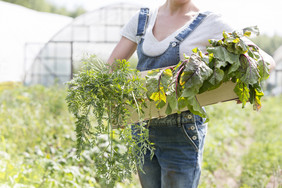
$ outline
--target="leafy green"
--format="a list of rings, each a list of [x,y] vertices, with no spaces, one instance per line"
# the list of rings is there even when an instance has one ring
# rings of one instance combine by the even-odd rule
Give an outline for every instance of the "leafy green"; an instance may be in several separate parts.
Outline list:
[[[150,71],[146,77],[146,86],[149,92],[148,91],[149,98],[156,102],[156,107],[161,108],[167,103],[166,113],[169,114],[173,111],[180,111],[187,107],[192,112],[196,114],[203,114],[204,112],[200,106],[195,96],[198,92],[204,81],[209,78],[212,73],[212,71],[207,65],[204,61],[201,61],[202,55],[200,51],[196,50],[197,52],[187,59],[181,62],[173,69],[171,67],[166,69],[160,70],[156,70]]]
[[[172,73],[171,78],[166,77],[165,81],[162,81],[163,73],[168,69],[160,70],[154,70],[148,73],[146,80],[146,87],[153,90],[147,93],[148,97],[149,98],[156,102],[158,108],[164,107],[166,102],[167,106],[166,113],[169,114],[175,111],[179,112],[186,107],[193,113],[206,118],[206,114],[202,109],[195,96],[201,93],[218,88],[223,83],[231,80],[237,84],[234,90],[242,104],[243,108],[247,102],[249,102],[254,105],[254,109],[258,110],[261,106],[260,100],[263,94],[260,82],[269,78],[269,72],[268,63],[264,61],[263,57],[260,55],[259,48],[253,44],[250,44],[246,38],[252,34],[259,34],[257,27],[244,28],[243,32],[235,31],[231,33],[223,32],[223,40],[209,40],[211,46],[206,48],[207,54],[204,55],[201,51],[196,48],[190,56],[185,56],[185,60],[179,62],[179,64],[173,67],[168,68]]]

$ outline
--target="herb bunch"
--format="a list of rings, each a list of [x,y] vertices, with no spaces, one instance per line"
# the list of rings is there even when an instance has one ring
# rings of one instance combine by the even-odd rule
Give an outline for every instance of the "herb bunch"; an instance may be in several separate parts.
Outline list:
[[[206,48],[207,53],[203,54],[197,47],[190,56],[185,56],[185,60],[180,61],[178,65],[161,69],[151,70],[146,77],[147,97],[151,100],[156,102],[156,107],[160,109],[166,106],[166,114],[171,114],[173,110],[180,112],[186,107],[193,113],[205,118],[208,116],[197,101],[196,95],[204,92],[218,88],[223,82],[232,81],[237,84],[234,90],[242,104],[243,108],[248,101],[253,105],[255,110],[261,109],[261,103],[260,99],[264,95],[262,90],[261,83],[269,77],[269,71],[268,64],[262,57],[257,46],[249,42],[247,38],[252,34],[259,34],[258,27],[249,27],[240,32],[236,31],[229,33],[223,32],[223,40],[209,40],[210,46]]]
[[[130,178],[133,171],[136,170],[136,162],[138,167],[142,168],[143,160],[143,156],[148,151],[153,150],[152,145],[148,139],[148,131],[145,127],[142,121],[143,108],[145,107],[145,101],[144,96],[147,90],[144,86],[145,80],[141,79],[137,70],[129,68],[129,63],[124,60],[119,60],[113,64],[114,69],[92,56],[85,60],[85,65],[83,69],[79,74],[75,75],[74,79],[68,83],[69,88],[66,100],[68,104],[69,111],[74,114],[76,119],[77,153],[79,156],[86,148],[96,148],[96,153],[93,157],[96,161],[95,168],[98,170],[96,176],[100,176],[107,180],[109,185],[114,185],[115,182]],[[134,125],[134,130],[127,123],[127,119],[130,114],[129,108],[134,109],[138,112],[140,123]]]

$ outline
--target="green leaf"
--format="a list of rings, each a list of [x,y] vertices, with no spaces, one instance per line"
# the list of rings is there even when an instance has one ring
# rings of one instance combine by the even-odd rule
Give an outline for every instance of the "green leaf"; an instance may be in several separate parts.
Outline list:
[[[183,97],[179,97],[178,100],[178,109],[179,111],[185,108],[185,106],[186,108],[189,102],[188,99]]]
[[[263,60],[265,59],[262,58],[258,60],[258,64],[259,74],[261,78],[262,81],[268,79],[269,77],[269,63]]]
[[[210,80],[208,80],[204,81],[204,82],[200,89],[199,88],[199,93],[197,94],[201,94],[202,93],[213,89],[213,85],[208,81]]]
[[[260,33],[258,27],[259,26],[254,26],[250,27],[247,27],[243,29],[244,36],[248,36],[247,37],[251,36],[251,34],[259,35]]]
[[[220,69],[216,68],[213,72],[212,76],[209,78],[209,82],[213,85],[216,85],[221,84],[222,81],[224,77],[224,71]]]
[[[159,80],[161,73],[159,69],[157,69],[149,71],[147,75],[146,76],[146,87],[148,91],[147,94],[149,97],[150,99],[152,94],[159,91]]]
[[[192,52],[196,54],[199,50],[198,48],[194,48],[193,50],[192,48]]]
[[[223,30],[223,35],[224,39],[228,38],[228,33],[224,31]]]
[[[255,86],[250,86],[250,103],[253,104],[253,109],[258,111],[261,107],[261,100],[260,100],[262,96],[263,98],[264,94],[261,89],[261,86],[258,84],[253,85]]]
[[[260,100],[262,96],[263,98],[264,94],[263,92],[256,89],[255,90],[255,97],[254,110],[260,110],[262,105],[261,104],[261,100]]]
[[[248,85],[243,82],[238,80],[236,85],[234,89],[234,91],[237,95],[240,98],[238,99],[242,102],[242,106],[243,108],[248,101],[250,97],[250,93],[249,95],[250,89],[249,91]]]
[[[224,62],[227,62],[231,64],[235,63],[239,63],[239,55],[235,54],[232,53],[228,51],[225,47],[221,46],[216,46],[218,47],[208,47],[207,50],[210,54],[212,53],[214,57],[215,58],[217,59],[222,63],[218,64],[218,68],[223,67],[224,67],[228,64]]]
[[[192,97],[196,95],[199,91],[200,87],[202,86],[204,81],[207,80],[212,73],[212,71],[204,62],[200,60],[200,57],[196,55],[192,55],[189,62],[183,71],[183,72],[180,79],[180,83],[185,83],[183,92],[182,93],[181,97]]]
[[[206,113],[200,105],[199,102],[198,102],[196,97],[195,96],[187,100],[187,107],[193,114],[198,115],[204,118],[207,118],[207,114]]]
[[[258,73],[258,68],[256,62],[250,57],[246,55],[245,55],[241,57],[242,66],[243,70],[243,74],[244,73],[239,79],[246,84],[248,84],[252,85],[257,83],[260,78],[259,71]]]
[[[241,41],[239,40],[241,39],[237,38],[233,40],[233,43],[237,43]]]
[[[162,101],[166,102],[166,96],[162,87],[161,90],[157,92],[152,93],[152,96],[151,94],[150,99],[152,99],[152,100],[157,102],[158,101]]]
[[[178,110],[178,100],[175,93],[171,93],[173,94],[167,96],[167,102],[171,109],[171,110],[175,111],[173,110]]]
[[[239,60],[239,56],[238,58],[238,61],[233,63],[229,68],[227,74],[229,74],[229,75],[233,73],[234,72],[236,72],[239,68],[241,64]]]
[[[170,103],[168,103],[165,113],[168,115],[170,115],[172,113],[172,109],[170,105]]]
[[[167,92],[170,88],[170,86],[172,82],[173,78],[173,74],[171,69],[166,69],[160,72],[162,72],[162,73],[160,77],[160,87],[163,87],[164,88],[164,92],[167,93]]]
[[[156,103],[156,107],[159,109],[163,108],[166,104],[166,102],[162,100],[160,100]]]
[[[247,44],[242,41],[244,40],[240,40],[239,42],[235,44],[236,50],[237,48],[239,52],[242,53],[246,53],[249,49]]]

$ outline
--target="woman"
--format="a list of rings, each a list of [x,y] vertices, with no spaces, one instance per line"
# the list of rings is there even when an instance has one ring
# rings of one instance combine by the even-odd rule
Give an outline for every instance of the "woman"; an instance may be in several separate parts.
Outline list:
[[[121,39],[113,51],[108,61],[111,64],[116,59],[129,59],[136,49],[138,54],[138,62],[137,69],[141,71],[174,65],[184,58],[183,54],[191,55],[192,49],[197,47],[204,52],[209,39],[221,39],[223,30],[229,32],[233,31],[232,27],[225,23],[219,15],[207,12],[201,12],[191,0],[166,0],[165,4],[155,10],[141,9],[139,13],[135,15],[123,29]],[[151,140],[155,145],[156,151],[151,161],[150,154],[147,154],[143,168],[145,173],[139,172],[139,176],[142,187],[147,188],[176,188],[197,187],[199,182],[204,141],[207,127],[202,118],[187,111],[180,114],[173,114],[161,119],[154,119],[150,121],[149,131]]]

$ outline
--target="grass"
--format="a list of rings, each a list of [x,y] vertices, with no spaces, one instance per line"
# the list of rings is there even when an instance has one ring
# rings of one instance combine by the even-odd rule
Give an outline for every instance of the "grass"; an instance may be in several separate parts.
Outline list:
[[[25,87],[17,84],[8,83],[0,86],[0,187],[107,187],[105,179],[95,177],[95,171],[93,167],[93,150],[84,151],[79,159],[75,156],[75,129],[73,116],[69,114],[65,101],[66,91],[57,87],[47,88],[40,86]],[[244,110],[234,102],[223,103],[206,107],[210,117],[209,128],[205,148],[202,174],[200,187],[204,188],[215,187],[241,187],[245,188],[252,187],[282,187],[282,169],[282,140],[281,136],[282,112],[281,106],[282,102],[282,96],[265,98],[262,102],[263,107],[260,112],[254,112],[249,104]],[[115,187],[140,187],[137,179],[134,175],[134,180],[118,183]]]

